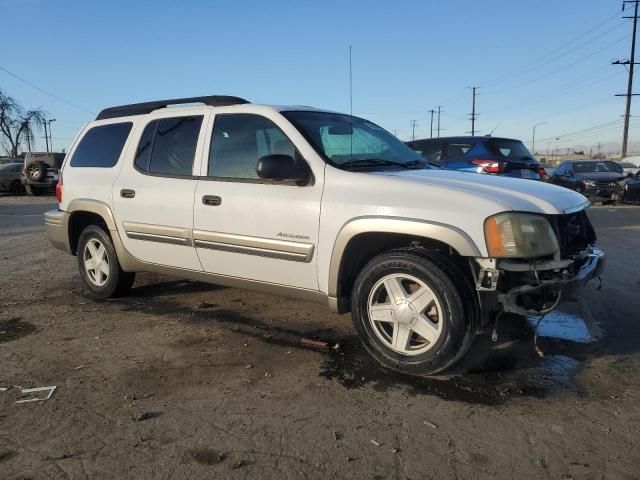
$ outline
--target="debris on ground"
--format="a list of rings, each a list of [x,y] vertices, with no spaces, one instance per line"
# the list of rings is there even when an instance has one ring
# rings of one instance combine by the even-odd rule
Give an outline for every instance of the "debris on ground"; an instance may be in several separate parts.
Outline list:
[[[423,420],[423,424],[430,427],[434,429],[437,429],[438,427],[436,424],[427,420]]]
[[[16,404],[49,400],[51,398],[57,387],[55,386],[48,386],[44,387],[25,388],[19,387],[20,393],[24,397],[14,403]],[[40,392],[47,392],[45,396],[31,396],[30,394],[38,393]],[[28,398],[23,398],[26,396]]]
[[[135,414],[135,415],[131,416],[131,420],[136,422],[143,421],[148,419],[155,418],[159,417],[161,414],[161,412],[142,411]]]
[[[342,432],[336,431],[334,431],[333,434],[335,441],[342,440],[344,436]]]
[[[246,364],[244,368],[246,369],[250,369],[253,368],[253,365],[249,363],[250,364]]]
[[[322,351],[329,351],[329,345],[327,342],[306,338],[302,338],[300,343],[303,347],[315,350]]]
[[[399,452],[399,449],[397,448],[391,448],[390,451],[395,454]]]
[[[206,302],[202,302],[196,307],[199,309],[208,309],[217,307],[217,305],[215,304],[210,303]]]
[[[240,461],[235,463],[230,467],[233,469],[237,469],[250,465],[250,462],[247,460],[240,460]]]
[[[382,446],[382,443],[379,442],[373,439],[369,441],[375,446],[378,447]]]

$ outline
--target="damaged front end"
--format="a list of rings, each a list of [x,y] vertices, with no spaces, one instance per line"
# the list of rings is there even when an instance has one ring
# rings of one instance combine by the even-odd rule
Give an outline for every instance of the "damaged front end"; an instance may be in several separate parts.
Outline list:
[[[508,243],[525,245],[521,250],[539,251],[547,254],[517,259],[515,246],[511,255],[503,255],[497,258],[476,258],[472,268],[476,276],[476,285],[483,311],[487,314],[487,320],[502,311],[528,316],[541,316],[555,309],[560,303],[578,300],[586,284],[601,273],[605,262],[605,253],[595,246],[596,234],[584,210],[573,213],[560,215],[540,215],[537,223],[515,222],[507,229],[501,229],[501,239],[495,238],[497,234],[486,229],[488,246],[492,240],[497,245],[498,240]],[[536,228],[547,228],[540,219],[545,218],[551,230],[540,236],[532,231]],[[534,245],[538,240],[545,245]],[[493,251],[501,253],[497,247]]]

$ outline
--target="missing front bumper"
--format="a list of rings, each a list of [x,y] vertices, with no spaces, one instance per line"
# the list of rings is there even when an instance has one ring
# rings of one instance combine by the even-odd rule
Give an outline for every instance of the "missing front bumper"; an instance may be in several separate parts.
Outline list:
[[[551,311],[562,303],[576,300],[584,289],[587,283],[600,275],[604,267],[605,261],[605,253],[596,247],[591,247],[582,262],[581,266],[571,277],[546,280],[541,281],[538,285],[524,285],[513,288],[505,293],[498,293],[498,301],[502,306],[502,311],[524,315],[543,315]],[[545,306],[538,309],[532,307],[535,298],[545,299],[551,299],[551,302],[544,302]]]

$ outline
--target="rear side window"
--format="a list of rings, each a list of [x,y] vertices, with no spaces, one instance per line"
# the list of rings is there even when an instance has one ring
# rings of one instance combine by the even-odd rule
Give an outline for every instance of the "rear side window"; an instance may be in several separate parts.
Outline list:
[[[76,149],[70,162],[71,167],[88,167],[109,168],[115,166],[119,158],[132,127],[132,122],[125,122],[93,127],[85,134]]]
[[[452,142],[447,144],[446,150],[447,154],[447,158],[452,159],[463,157],[470,151],[473,146],[473,143],[459,142]]]
[[[440,164],[442,159],[442,143],[438,141],[427,141],[423,142],[419,142],[411,143],[410,145],[415,151],[419,152],[426,161],[433,163]]]
[[[134,161],[137,168],[150,173],[174,176],[191,176],[197,143],[203,119],[203,116],[185,116],[183,117],[167,118],[150,122],[144,130],[139,143]]]

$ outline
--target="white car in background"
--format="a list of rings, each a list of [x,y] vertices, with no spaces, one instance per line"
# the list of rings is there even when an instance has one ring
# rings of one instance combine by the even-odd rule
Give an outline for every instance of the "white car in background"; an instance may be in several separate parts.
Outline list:
[[[622,167],[625,174],[631,174],[636,175],[640,170],[640,156],[636,156],[632,157],[626,157],[620,162],[620,166]]]

